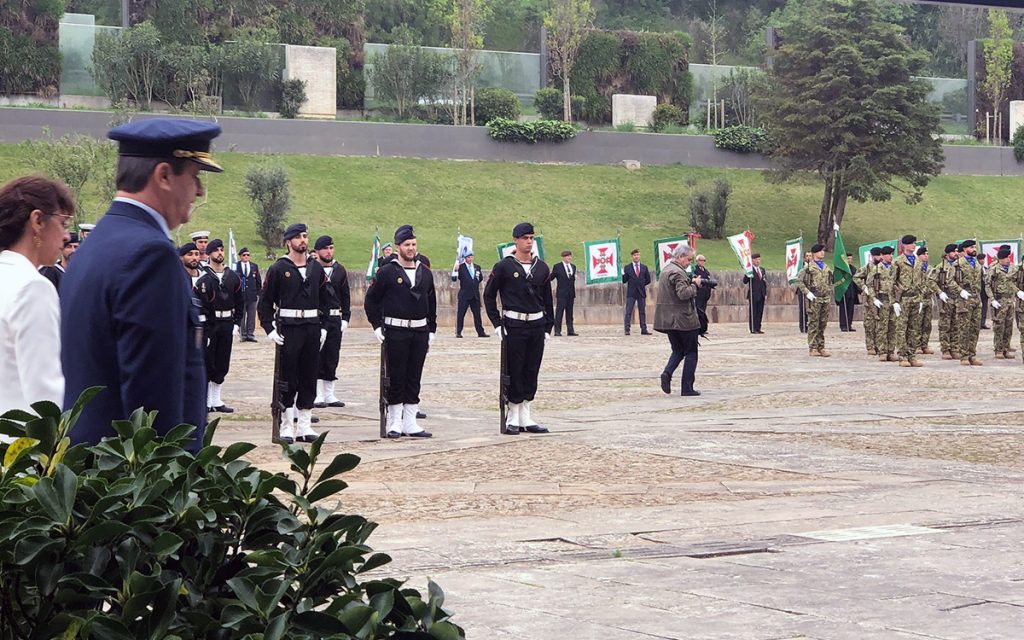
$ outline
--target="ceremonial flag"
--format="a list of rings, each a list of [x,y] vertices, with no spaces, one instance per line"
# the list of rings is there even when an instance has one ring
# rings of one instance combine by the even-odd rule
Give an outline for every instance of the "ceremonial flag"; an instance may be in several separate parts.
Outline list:
[[[377,231],[372,245],[370,262],[366,271],[366,277],[368,281],[372,281],[378,268],[378,262],[381,252],[381,243],[379,233]]]
[[[984,261],[982,263],[986,268],[998,263],[997,254],[999,247],[1005,244],[1011,246],[1011,264],[1018,264],[1021,254],[1021,239],[1014,239],[1011,240],[982,241],[979,253],[979,257]]]
[[[798,278],[800,272],[804,265],[803,237],[787,241],[786,246],[786,272],[788,283],[793,284]]]
[[[499,257],[499,261],[513,254],[515,250],[515,242],[509,242],[497,245]],[[534,244],[532,252],[533,256],[538,258],[544,261],[544,254],[543,236],[534,236]]]
[[[229,260],[229,265],[233,266],[238,260],[237,252],[237,248],[235,238],[233,234],[233,230],[229,228],[228,252]]]
[[[471,237],[460,234],[459,233],[457,241],[457,249],[456,260],[451,274],[453,278],[458,277],[458,271],[460,267],[465,261],[466,256],[473,253],[473,241]]]
[[[852,282],[853,274],[852,270],[846,259],[846,251],[844,243],[841,236],[839,226],[834,225],[835,237],[833,256],[833,260],[835,291],[834,296],[837,303],[844,297],[846,291]]]
[[[690,236],[685,235],[655,240],[654,243],[654,254],[656,257],[656,277],[660,277],[661,271],[671,260],[672,253],[678,246],[686,244],[690,241]]]
[[[618,238],[610,240],[584,242],[584,252],[586,264],[586,284],[621,282],[620,259],[620,244]]]
[[[889,246],[896,250],[899,244],[899,240],[891,240],[865,245],[859,246],[860,263],[862,267],[870,264],[871,260],[870,250],[875,247],[882,248]]]
[[[753,275],[752,261],[751,256],[752,252],[751,247],[752,245],[751,234],[748,230],[743,233],[734,235],[727,238],[740,263],[741,267],[748,276]]]

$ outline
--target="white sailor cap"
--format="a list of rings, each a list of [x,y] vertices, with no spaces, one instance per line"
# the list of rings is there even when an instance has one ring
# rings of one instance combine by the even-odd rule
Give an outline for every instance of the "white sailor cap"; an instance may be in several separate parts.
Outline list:
[[[202,231],[197,231],[190,234],[190,239],[194,241],[203,238],[208,239],[212,232],[204,230]]]
[[[94,230],[96,225],[91,223],[83,223],[78,225],[78,227],[80,231],[90,231]]]

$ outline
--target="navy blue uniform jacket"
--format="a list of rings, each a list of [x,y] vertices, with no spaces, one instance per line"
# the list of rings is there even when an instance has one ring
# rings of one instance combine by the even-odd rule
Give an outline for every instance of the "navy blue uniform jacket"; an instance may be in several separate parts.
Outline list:
[[[199,450],[206,422],[206,385],[202,330],[189,279],[172,244],[149,213],[128,203],[114,202],[76,254],[74,264],[62,281],[61,315],[62,363],[66,380],[64,409],[71,407],[84,389],[100,385],[106,388],[87,405],[70,435],[73,443],[97,443],[101,438],[115,435],[111,421],[127,419],[136,408],[158,412],[154,426],[161,435],[182,422],[198,426],[191,450]]]
[[[647,295],[646,287],[652,282],[650,272],[647,266],[641,263],[639,266],[640,274],[637,276],[634,263],[631,261],[623,268],[622,282],[627,285],[626,297],[644,299]]]

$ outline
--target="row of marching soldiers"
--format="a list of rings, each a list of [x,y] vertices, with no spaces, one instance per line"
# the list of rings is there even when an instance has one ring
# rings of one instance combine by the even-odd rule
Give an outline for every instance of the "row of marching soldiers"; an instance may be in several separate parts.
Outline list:
[[[1024,319],[1024,267],[1013,263],[1011,246],[1005,244],[998,249],[996,265],[985,270],[974,240],[947,245],[940,260],[930,262],[927,247],[916,247],[916,237],[908,235],[902,238],[903,253],[894,259],[894,248],[888,247],[871,249],[872,261],[854,275],[854,281],[865,295],[865,313],[864,324],[867,353],[883,361],[898,362],[901,367],[923,367],[917,355],[934,353],[929,344],[931,334],[934,302],[938,299],[938,323],[941,354],[944,360],[958,360],[964,366],[982,366],[977,351],[981,322],[983,288],[993,309],[993,334],[995,359],[1013,359],[1017,350],[1011,346],[1014,317],[1019,327]]]

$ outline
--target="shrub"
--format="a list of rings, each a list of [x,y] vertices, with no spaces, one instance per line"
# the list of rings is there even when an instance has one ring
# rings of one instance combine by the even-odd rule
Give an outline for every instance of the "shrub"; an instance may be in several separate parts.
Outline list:
[[[272,87],[278,76],[278,63],[276,51],[268,42],[273,41],[275,34],[254,29],[244,30],[238,39],[223,46],[218,60],[222,89],[227,85],[233,85],[244,111],[253,112],[260,110],[260,97],[267,89]]]
[[[4,505],[0,518],[0,638],[251,638],[276,639],[428,637],[462,639],[464,631],[447,620],[441,589],[430,581],[426,597],[392,579],[365,579],[365,573],[391,562],[387,554],[375,553],[366,543],[376,525],[357,515],[338,512],[337,494],[347,486],[339,476],[357,466],[359,457],[341,453],[325,466],[319,464],[325,434],[308,447],[282,447],[295,478],[259,469],[241,458],[256,446],[242,441],[226,447],[211,445],[218,421],[207,426],[201,450],[194,455],[184,450],[195,427],[181,424],[161,438],[151,426],[155,415],[136,410],[128,419],[113,422],[117,435],[92,446],[70,446],[68,436],[84,406],[100,389],[87,389],[72,409],[63,415],[50,401],[32,405],[39,417],[13,410],[0,418],[0,431],[15,441],[0,445],[0,500]]]
[[[62,180],[71,190],[76,202],[76,221],[85,221],[88,217],[83,201],[83,194],[86,184],[93,184],[105,203],[115,196],[114,173],[116,168],[117,148],[114,142],[107,140],[102,141],[82,134],[67,134],[55,140],[48,129],[43,129],[44,137],[37,140],[27,140],[21,144],[33,166],[50,176]]]
[[[212,80],[210,65],[211,57],[207,47],[200,45],[187,45],[171,43],[161,48],[160,59],[163,80],[157,88],[160,97],[172,106],[178,109],[201,110],[205,97],[208,95]]]
[[[634,123],[630,122],[626,122],[620,124],[615,127],[615,130],[619,132],[633,132],[637,131],[637,127]]]
[[[697,190],[691,196],[689,207],[690,223],[693,230],[705,237],[712,230],[712,225],[710,222],[710,208],[709,197],[706,191],[702,190]]]
[[[257,219],[256,224],[257,233],[263,241],[269,258],[273,257],[277,249],[283,244],[284,220],[290,205],[290,187],[287,172],[283,165],[264,163],[251,166],[245,175],[245,190],[255,210]]]
[[[713,132],[716,148],[741,153],[754,153],[761,152],[766,141],[765,129],[738,125],[717,130]]]
[[[574,121],[585,120],[584,113],[585,115],[587,104],[587,99],[585,96],[577,95],[572,95],[570,99],[571,103],[571,111]],[[554,118],[558,120],[562,118]]]
[[[534,130],[535,140],[538,142],[550,141],[551,142],[560,142],[576,137],[577,130],[575,126],[562,120],[539,120],[532,123]]]
[[[162,43],[160,34],[151,22],[146,21],[116,33],[100,33],[96,37],[92,55],[92,73],[97,84],[108,98],[117,105],[131,100],[140,110],[150,110],[155,91],[163,79],[164,71],[161,50]]]
[[[559,120],[563,119],[564,112],[563,99],[563,92],[556,88],[549,87],[540,89],[536,92],[534,103],[536,109],[538,113],[543,119],[550,120]]]
[[[390,46],[383,54],[374,54],[371,58],[372,67],[368,79],[374,90],[374,97],[382,103],[393,105],[400,119],[406,117],[406,113],[420,103],[434,104],[439,101],[451,81],[451,72],[449,60],[443,56],[420,47],[396,44]]]
[[[59,81],[61,62],[60,54],[55,44],[35,42],[31,37],[13,31],[0,25],[0,94],[56,94]]]
[[[483,125],[496,118],[502,118],[514,120],[519,118],[521,109],[520,101],[515,93],[505,88],[489,87],[476,92],[474,103],[474,111],[475,123]]]
[[[306,88],[306,81],[299,79],[291,79],[281,83],[281,93],[279,103],[279,112],[283,118],[293,119],[298,116],[302,106],[307,101]]]
[[[1011,140],[1011,144],[1013,148],[1015,158],[1018,163],[1024,162],[1024,124],[1018,126],[1014,132]]]
[[[658,104],[653,113],[650,129],[656,132],[663,132],[669,125],[684,126],[687,124],[685,120],[685,114],[682,109],[674,105],[666,103]]]
[[[338,108],[363,110],[366,85],[365,77],[362,69],[351,69],[337,76],[337,91],[336,100]]]
[[[521,122],[517,120],[502,118],[495,118],[488,125],[490,137],[495,140],[509,142],[558,142],[574,138],[577,131],[573,125],[560,120],[540,120],[532,122]]]
[[[729,198],[732,188],[730,183],[724,179],[716,179],[712,191],[710,207],[711,211],[711,221],[713,225],[713,234],[706,237],[715,238],[723,238],[729,203]]]

